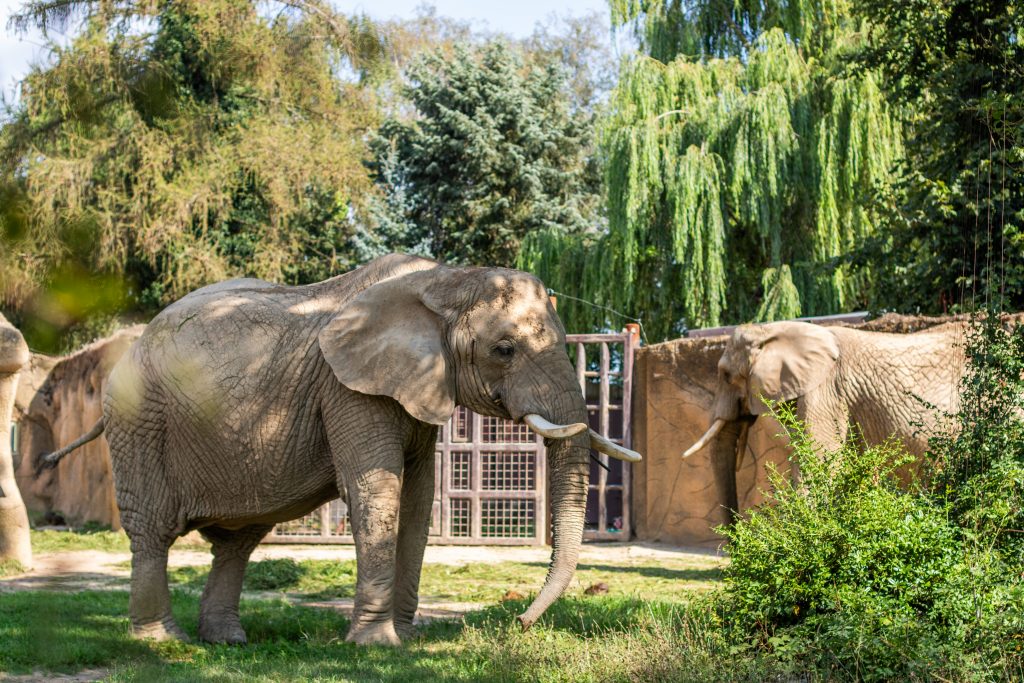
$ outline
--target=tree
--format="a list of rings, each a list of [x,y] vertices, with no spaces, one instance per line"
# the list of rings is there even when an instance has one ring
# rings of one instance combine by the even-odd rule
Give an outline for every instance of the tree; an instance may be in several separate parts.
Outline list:
[[[879,284],[875,300],[878,305],[935,312],[979,308],[1014,310],[1024,309],[1024,47],[1020,44],[1024,23],[1024,3],[1013,0],[970,2],[963,0],[857,0],[857,11],[874,19],[860,62],[881,70],[886,94],[907,118],[906,158],[892,187],[879,194],[882,222],[876,239],[865,245],[859,259],[876,263]]]
[[[374,157],[370,167],[388,202],[380,214],[389,216],[388,225],[399,226],[388,248],[419,248],[438,258],[457,263],[514,265],[523,238],[532,231],[545,230],[560,234],[583,232],[590,226],[597,212],[599,178],[589,156],[592,130],[589,114],[572,111],[564,72],[557,64],[529,65],[502,40],[478,48],[459,44],[449,56],[438,51],[424,56],[409,69],[406,93],[418,116],[409,120],[391,118],[384,122],[372,143]]]
[[[67,48],[52,46],[52,61],[31,71],[0,135],[0,192],[7,201],[0,218],[0,296],[38,347],[55,347],[64,326],[113,308],[149,312],[196,287],[231,276],[251,275],[289,283],[309,282],[352,267],[350,206],[371,189],[363,164],[365,133],[377,124],[372,95],[346,73],[368,80],[382,62],[382,40],[365,18],[340,16],[318,0],[281,1],[277,12],[264,16],[250,0],[176,0],[163,2],[30,2],[14,21],[15,27],[35,23],[45,28],[80,13],[84,24]]]
[[[601,305],[643,317],[650,338],[663,339],[693,327],[837,312],[865,306],[869,298],[871,271],[852,272],[843,259],[874,232],[875,216],[863,206],[874,187],[887,181],[891,167],[902,155],[902,132],[898,118],[881,94],[875,72],[850,68],[849,55],[860,27],[845,2],[714,2],[710,0],[634,2],[612,0],[613,21],[633,29],[644,53],[627,61],[599,131],[607,194],[608,230],[603,235],[566,238],[550,233],[537,233],[526,243],[520,262],[558,289],[569,287]],[[573,304],[560,309],[575,329],[619,325],[599,309]]]

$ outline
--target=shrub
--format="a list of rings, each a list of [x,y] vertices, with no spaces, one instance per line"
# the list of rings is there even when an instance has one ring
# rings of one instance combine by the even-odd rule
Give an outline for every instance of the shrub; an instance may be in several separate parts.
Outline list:
[[[951,518],[963,529],[971,541],[979,548],[993,547],[1001,553],[1005,561],[1018,569],[1024,568],[1024,457],[1024,325],[1003,323],[1000,316],[991,313],[974,322],[968,329],[965,342],[968,365],[960,386],[960,409],[956,415],[949,416],[949,429],[929,442],[934,466],[932,489],[948,503]]]
[[[724,574],[728,621],[755,646],[791,662],[799,669],[808,668],[830,678],[877,680],[911,677],[944,665],[953,650],[947,625],[947,595],[961,566],[961,545],[957,529],[949,523],[943,510],[915,487],[900,491],[896,471],[911,459],[894,444],[863,449],[851,441],[835,452],[821,453],[787,406],[777,405],[774,412],[789,434],[793,449],[792,460],[801,468],[801,482],[796,484],[772,468],[767,502],[725,532],[732,561]]]

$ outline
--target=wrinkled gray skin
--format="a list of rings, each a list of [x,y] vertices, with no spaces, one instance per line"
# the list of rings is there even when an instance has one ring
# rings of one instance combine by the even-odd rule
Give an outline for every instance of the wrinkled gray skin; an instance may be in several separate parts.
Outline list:
[[[29,523],[25,506],[15,481],[11,448],[10,424],[20,372],[29,360],[29,350],[20,332],[10,324],[4,316],[0,313],[0,560],[16,560],[27,569],[32,567]]]
[[[959,381],[965,365],[962,349],[963,325],[951,324],[912,334],[891,334],[836,327],[824,327],[802,322],[782,322],[737,327],[718,364],[719,377],[712,423],[719,418],[727,423],[712,444],[714,476],[720,499],[728,511],[737,511],[736,477],[737,447],[745,448],[743,431],[768,410],[760,397],[778,401],[795,401],[797,417],[804,421],[809,435],[826,450],[834,450],[846,439],[850,425],[855,425],[867,445],[879,444],[894,436],[913,454],[922,454],[942,412],[956,411]]]
[[[450,268],[425,259],[391,255],[343,276],[308,286],[284,287],[247,278],[199,289],[161,312],[112,372],[103,409],[122,521],[132,543],[131,615],[132,632],[141,637],[183,637],[171,615],[166,572],[168,549],[176,537],[196,528],[211,542],[214,560],[200,605],[199,637],[210,642],[245,642],[237,610],[244,570],[252,549],[275,524],[308,513],[340,493],[348,500],[358,561],[356,599],[348,641],[394,645],[412,630],[434,488],[434,455],[437,430],[458,404],[484,414],[516,419],[533,412],[561,424],[586,422],[586,408],[564,345],[564,331],[539,280],[508,269]],[[564,591],[574,572],[582,539],[587,484],[589,441],[586,433],[568,440],[549,442],[550,492],[554,524],[552,564],[542,591],[520,620],[526,628]]]

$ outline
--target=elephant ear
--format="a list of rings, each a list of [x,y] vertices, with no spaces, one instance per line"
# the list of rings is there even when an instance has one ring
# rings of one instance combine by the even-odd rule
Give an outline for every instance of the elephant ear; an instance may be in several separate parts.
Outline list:
[[[318,338],[320,349],[338,380],[348,388],[364,394],[389,396],[395,399],[417,420],[442,426],[455,410],[454,372],[444,353],[444,322],[441,315],[425,303],[429,273],[413,273],[374,284],[355,297],[320,331]]]
[[[826,329],[814,324],[793,322],[765,325],[771,328],[755,353],[750,372],[748,403],[751,414],[758,415],[769,410],[761,400],[761,396],[776,401],[789,401],[804,395],[821,385],[830,375],[840,354],[834,335]]]

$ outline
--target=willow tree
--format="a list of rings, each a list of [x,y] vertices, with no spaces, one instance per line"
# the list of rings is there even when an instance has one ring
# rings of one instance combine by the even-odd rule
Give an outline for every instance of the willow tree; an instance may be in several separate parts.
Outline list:
[[[5,199],[0,218],[0,297],[33,333],[40,316],[59,328],[70,318],[91,313],[109,283],[127,282],[122,299],[108,294],[111,304],[149,311],[197,287],[229,276],[248,275],[294,283],[316,279],[352,267],[344,246],[351,229],[348,207],[371,186],[363,164],[365,132],[376,124],[375,107],[357,77],[378,63],[383,43],[371,25],[359,18],[340,15],[318,0],[280,1],[270,14],[248,0],[171,0],[162,2],[31,2],[13,19],[14,28],[36,24],[44,28],[74,20],[79,27],[67,47],[53,45],[50,59],[31,70],[0,134],[0,189]]]
[[[571,240],[547,232],[532,235],[519,263],[537,272],[553,287],[643,319],[650,338],[662,339],[692,327],[838,312],[863,305],[871,273],[851,274],[843,258],[874,232],[874,219],[865,201],[875,186],[885,181],[902,152],[901,127],[879,91],[877,76],[869,70],[849,70],[847,55],[859,39],[845,2],[788,2],[636,1],[612,0],[613,21],[634,29],[644,52],[626,61],[602,126],[601,143],[606,179],[608,228],[604,233]],[[619,324],[600,309],[568,302],[562,309],[572,328]]]

